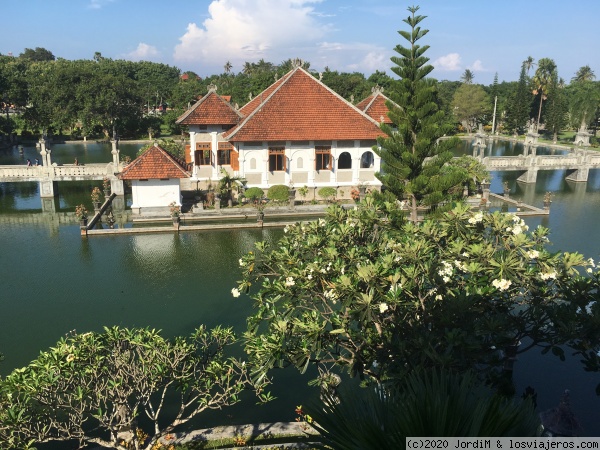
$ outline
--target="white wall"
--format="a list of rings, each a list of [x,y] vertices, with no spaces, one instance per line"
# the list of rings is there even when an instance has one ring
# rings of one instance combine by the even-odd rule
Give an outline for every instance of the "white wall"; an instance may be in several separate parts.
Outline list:
[[[158,180],[152,179],[147,181],[135,180],[132,181],[132,208],[155,207],[160,207],[167,206],[174,201],[177,205],[181,205],[180,179]]]

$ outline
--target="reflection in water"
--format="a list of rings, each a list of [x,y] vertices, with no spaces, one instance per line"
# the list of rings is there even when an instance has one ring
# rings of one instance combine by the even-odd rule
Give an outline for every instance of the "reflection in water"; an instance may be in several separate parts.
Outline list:
[[[7,358],[0,366],[0,375],[25,365],[70,330],[99,331],[105,326],[146,326],[163,330],[165,335],[188,334],[201,323],[211,326],[222,324],[233,327],[239,335],[244,331],[252,306],[247,297],[233,298],[230,291],[240,277],[238,260],[244,254],[255,249],[254,244],[258,239],[274,242],[284,233],[281,229],[203,231],[145,235],[99,236],[81,240],[77,224],[57,220],[65,214],[58,212],[48,222],[43,214],[19,214],[29,200],[17,193],[11,201],[0,195],[0,262],[0,285],[3,289],[0,319],[0,350]],[[511,186],[511,196],[541,207],[545,191],[554,193],[550,216],[526,218],[530,228],[541,224],[551,229],[551,251],[579,251],[598,260],[600,256],[600,172],[592,170],[587,184],[566,182],[564,171],[540,171],[535,186],[517,182],[518,173],[496,172],[492,174],[492,191],[501,193],[504,180]],[[564,363],[550,355],[543,356],[534,350],[519,358],[515,365],[515,381],[520,394],[528,384],[537,390],[540,411],[555,406],[564,389],[570,389],[573,409],[584,426],[586,435],[600,435],[598,416],[600,400],[594,393],[599,374],[583,372],[580,362],[572,358]],[[256,408],[252,398],[236,407],[201,417],[205,425],[281,420],[294,420],[294,407],[308,400],[307,377],[298,376],[292,370],[281,370],[274,374],[276,382],[274,394],[280,399],[265,408]],[[77,191],[66,188],[58,192],[68,197],[67,204],[78,204]],[[89,201],[87,190],[80,198]],[[510,152],[510,142],[503,151]],[[5,193],[6,183],[0,187]]]

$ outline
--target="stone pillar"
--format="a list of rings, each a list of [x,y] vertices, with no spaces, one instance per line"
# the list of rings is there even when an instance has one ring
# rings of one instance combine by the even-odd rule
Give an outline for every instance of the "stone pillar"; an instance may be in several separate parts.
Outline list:
[[[50,197],[41,197],[42,211],[44,213],[54,214],[56,212],[54,198]]]
[[[39,187],[40,197],[44,198],[45,197],[54,197],[54,183],[52,179],[50,178],[45,178],[39,181]]]
[[[111,152],[113,161],[113,173],[118,173],[119,171],[119,151],[117,147],[117,140],[113,139],[112,141],[111,139],[112,148]],[[113,192],[115,192],[114,189]]]
[[[519,181],[525,183],[535,183],[537,179],[537,175],[538,169],[537,167],[533,167],[529,169],[519,177],[518,177],[517,181]]]
[[[566,180],[570,181],[579,182],[587,182],[589,173],[589,167],[582,167],[582,168],[574,170],[567,175]]]
[[[111,181],[111,192],[116,194],[118,196],[123,196],[124,194],[124,183],[121,179],[114,177],[115,178],[111,178],[110,183]]]

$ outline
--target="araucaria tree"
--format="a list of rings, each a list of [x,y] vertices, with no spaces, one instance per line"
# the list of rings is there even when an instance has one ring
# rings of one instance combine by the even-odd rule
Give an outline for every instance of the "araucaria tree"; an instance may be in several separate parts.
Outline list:
[[[411,221],[417,222],[417,207],[422,206],[435,206],[446,200],[449,190],[465,181],[453,171],[443,172],[442,167],[454,157],[450,150],[457,144],[454,140],[437,140],[451,131],[452,127],[444,121],[444,112],[439,110],[436,103],[436,88],[434,80],[426,78],[433,69],[424,55],[429,46],[420,46],[418,42],[429,30],[422,30],[418,25],[426,16],[415,15],[419,7],[408,8],[411,15],[403,21],[410,26],[410,31],[398,31],[409,43],[408,47],[397,45],[394,50],[400,55],[390,58],[395,65],[391,70],[401,78],[394,80],[388,94],[390,101],[387,102],[388,115],[395,126],[382,124],[381,128],[388,136],[378,139],[378,147],[373,150],[382,158],[381,171],[377,176],[384,186],[398,198],[407,198]]]
[[[115,327],[105,329],[104,333],[73,334],[61,340],[26,367],[14,371],[0,382],[0,447],[4,449],[18,449],[29,448],[34,444],[58,440],[76,440],[80,445],[93,444],[124,450],[160,448],[159,440],[203,411],[210,409],[218,409],[237,402],[242,389],[249,386],[246,365],[224,357],[224,349],[235,340],[231,329],[217,327],[211,330],[201,326],[188,338],[179,337],[172,341],[165,339],[154,329],[124,329]]]

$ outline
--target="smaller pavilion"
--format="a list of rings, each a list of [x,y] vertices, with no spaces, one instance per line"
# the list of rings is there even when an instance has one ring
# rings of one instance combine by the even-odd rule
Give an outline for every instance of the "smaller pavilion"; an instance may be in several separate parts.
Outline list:
[[[131,209],[134,214],[147,214],[168,213],[170,204],[174,202],[177,206],[181,206],[181,194],[180,179],[189,178],[190,174],[186,171],[184,162],[179,160],[155,143],[155,144],[128,165],[120,174],[119,178],[126,181],[131,181],[132,193],[132,202]]]

